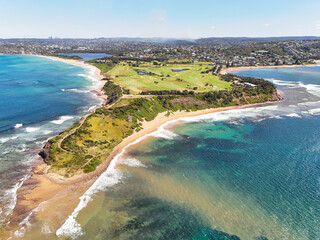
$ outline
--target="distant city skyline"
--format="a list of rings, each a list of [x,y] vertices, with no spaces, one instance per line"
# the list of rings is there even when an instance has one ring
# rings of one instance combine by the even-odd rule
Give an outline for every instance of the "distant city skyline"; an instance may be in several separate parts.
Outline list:
[[[153,1],[139,0],[135,1],[123,0],[118,1],[112,0],[45,0],[17,0],[13,1],[5,0],[0,0],[1,13],[0,18],[0,38],[47,38],[51,36],[61,38],[138,37],[186,38],[191,39],[210,37],[263,37],[286,36],[320,36],[320,18],[319,14],[320,0],[310,0],[306,3],[302,1],[292,0],[280,0],[258,1],[248,0],[238,1],[234,0],[226,1],[213,1],[205,0],[193,1],[171,0]]]

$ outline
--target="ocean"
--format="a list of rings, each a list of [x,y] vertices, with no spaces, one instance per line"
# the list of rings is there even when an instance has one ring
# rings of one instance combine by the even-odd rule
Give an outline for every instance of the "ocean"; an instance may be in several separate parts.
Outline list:
[[[43,57],[19,55],[0,55],[0,225],[5,222],[6,216],[10,214],[16,202],[16,190],[29,175],[32,161],[38,158],[38,152],[47,140],[58,134],[78,120],[83,115],[92,109],[100,105],[102,101],[89,91],[98,87],[99,83],[95,78],[93,68],[84,68],[49,59]]]
[[[52,219],[38,219],[28,224],[24,239],[35,239],[41,237],[47,239],[165,239],[258,240],[302,240],[319,239],[320,233],[320,80],[320,65],[310,67],[270,68],[238,71],[239,75],[264,78],[276,84],[285,100],[280,102],[186,118],[165,124],[156,131],[131,144],[121,153],[113,159],[107,171],[102,174],[80,199],[78,206],[60,227],[52,224]],[[55,208],[57,216],[65,210],[61,208]]]

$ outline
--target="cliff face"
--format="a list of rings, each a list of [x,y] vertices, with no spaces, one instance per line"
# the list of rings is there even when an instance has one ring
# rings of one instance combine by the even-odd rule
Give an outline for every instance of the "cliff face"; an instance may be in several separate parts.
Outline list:
[[[51,148],[51,144],[50,142],[46,142],[46,143],[43,148],[39,153],[39,154],[46,164],[47,163],[48,163],[50,152]]]
[[[280,101],[284,99],[280,94],[280,91],[278,90],[276,90],[272,96],[274,102],[275,101]]]

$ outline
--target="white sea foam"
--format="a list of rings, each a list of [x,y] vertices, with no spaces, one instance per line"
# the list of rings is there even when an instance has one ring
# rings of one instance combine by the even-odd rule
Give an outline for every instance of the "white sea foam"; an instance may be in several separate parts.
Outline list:
[[[145,165],[138,160],[134,158],[125,158],[118,161],[119,165],[120,164],[126,165],[130,167],[146,167],[146,165]]]
[[[283,117],[279,116],[271,116],[273,117],[269,117],[272,118],[279,119],[283,119]]]
[[[15,153],[16,152],[25,152],[27,149],[26,144],[20,144],[18,145],[14,148]]]
[[[24,227],[20,228],[20,229],[15,231],[14,234],[15,237],[22,238],[24,235],[26,230],[25,227]]]
[[[185,117],[180,119],[181,120],[192,123],[192,122],[213,121],[235,121],[241,119],[252,119],[257,120],[263,118],[270,117],[275,115],[277,111],[281,111],[277,105],[270,105],[272,106],[256,107],[246,108],[240,109],[236,109],[218,112],[202,115],[189,117]]]
[[[5,138],[0,138],[0,143],[4,143],[10,140],[10,138],[8,137],[3,137]]]
[[[85,74],[77,74],[77,76],[83,77],[87,77],[86,76]]]
[[[16,129],[17,129],[23,126],[23,124],[17,124],[13,127]]]
[[[285,115],[288,117],[295,117],[300,118],[302,117],[298,114],[296,113],[293,113]]]
[[[52,233],[52,231],[49,226],[49,225],[45,223],[42,227],[41,229],[41,233],[45,235]]]
[[[97,109],[97,105],[93,105],[95,106],[91,106],[90,109],[89,107],[87,111],[89,112],[95,109],[96,107]]]
[[[313,115],[319,115],[320,113],[320,108],[314,108],[316,109],[312,109],[308,110],[309,113]]]
[[[319,96],[320,98],[320,85],[310,84],[304,84],[301,82],[300,82],[297,84],[301,87],[306,89],[306,91],[316,96]]]
[[[35,132],[39,130],[41,128],[37,127],[28,127],[25,129],[27,130],[25,131],[30,133],[31,132]]]
[[[266,80],[270,81],[275,84],[280,86],[295,87],[299,87],[299,85],[295,82],[289,81],[285,81],[272,78],[266,78]]]
[[[78,89],[73,88],[69,89],[61,89],[61,91],[66,92],[71,92],[82,93],[86,93],[90,92],[90,90]]]
[[[43,133],[45,135],[47,135],[53,132],[54,131],[48,130],[44,130]]]
[[[58,120],[54,120],[50,122],[56,124],[61,124],[66,121],[75,118],[72,116],[60,116]]]
[[[103,83],[101,82],[99,77],[97,77],[96,72],[96,68],[92,66],[88,66],[84,69],[86,69],[86,78],[92,82],[91,90],[92,89],[96,89],[100,87]]]
[[[285,81],[272,78],[268,78],[265,80],[268,80],[272,82],[277,85],[282,86],[286,86],[290,88],[305,88],[307,92],[308,92],[314,95],[319,96],[320,96],[320,85],[310,84],[305,84],[301,82],[299,82]]]
[[[166,129],[162,126],[160,126],[157,131],[154,132],[147,135],[159,138],[172,139],[173,139],[179,136],[179,135],[171,131]]]
[[[11,136],[13,137],[8,137],[0,138],[0,143],[4,143],[10,141],[10,140],[14,140],[18,138],[18,136]]]
[[[4,196],[4,200],[8,199],[9,201],[9,203],[5,206],[6,210],[5,213],[5,217],[11,214],[16,204],[17,200],[17,193],[16,195],[17,190],[21,187],[24,181],[30,177],[30,173],[26,175],[11,188],[6,191]]]

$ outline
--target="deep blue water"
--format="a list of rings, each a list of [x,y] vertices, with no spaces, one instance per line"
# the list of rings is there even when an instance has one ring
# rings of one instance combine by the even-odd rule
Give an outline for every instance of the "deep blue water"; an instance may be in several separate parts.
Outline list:
[[[100,104],[100,100],[93,94],[89,91],[94,87],[93,82],[88,79],[93,79],[93,75],[92,70],[82,68],[42,57],[14,55],[0,55],[0,223],[5,212],[10,210],[10,204],[14,203],[15,190],[21,181],[30,171],[30,161],[37,158],[37,149],[41,148],[46,140],[62,131],[76,121],[93,106]]]
[[[102,53],[64,53],[59,55],[72,56],[78,56],[82,58],[81,61],[86,61],[96,59],[107,57],[113,56],[108,54]]]

